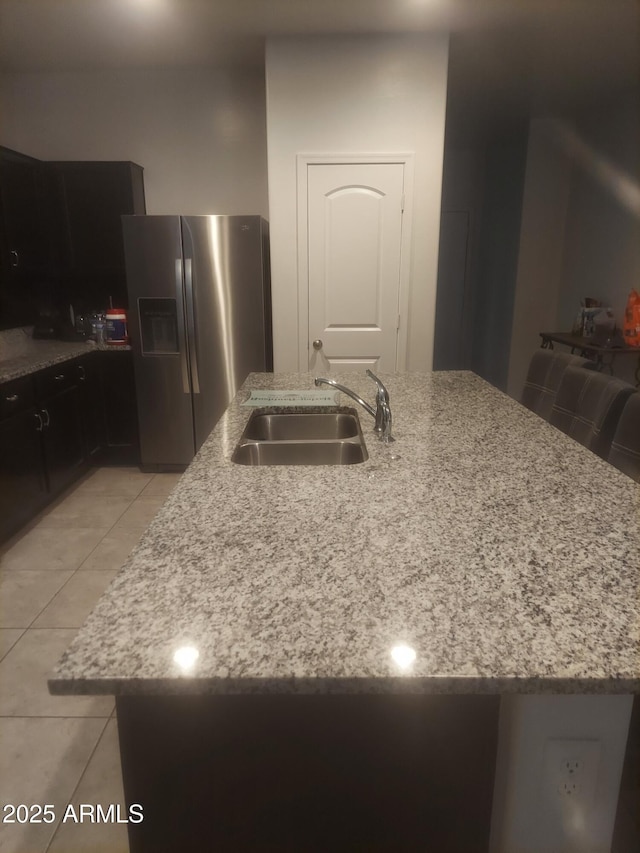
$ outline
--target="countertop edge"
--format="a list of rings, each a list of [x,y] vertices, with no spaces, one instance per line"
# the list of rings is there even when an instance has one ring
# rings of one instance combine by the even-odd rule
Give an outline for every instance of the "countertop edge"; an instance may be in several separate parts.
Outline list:
[[[58,678],[54,676],[47,681],[51,695],[112,695],[116,696],[173,695],[348,695],[395,694],[399,695],[534,694],[610,694],[623,695],[640,693],[640,679],[623,677],[619,679],[510,677],[490,678],[480,676],[464,678],[435,677],[431,678],[391,675],[386,678],[230,678],[199,679],[186,676],[172,679],[137,678],[127,679],[76,679]]]
[[[91,345],[81,342],[55,342],[59,343],[67,343],[71,346],[79,348],[68,352],[38,356],[37,359],[28,364],[17,365],[6,368],[5,364],[12,361],[12,359],[5,359],[4,364],[0,359],[0,384],[33,375],[48,368],[97,353],[106,352],[131,351],[131,347],[127,345]]]

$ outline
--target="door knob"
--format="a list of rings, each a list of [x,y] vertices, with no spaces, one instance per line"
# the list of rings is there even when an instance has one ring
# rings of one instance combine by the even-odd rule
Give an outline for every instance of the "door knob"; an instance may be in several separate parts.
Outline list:
[[[317,339],[313,341],[313,346],[314,350],[318,351],[322,349],[323,345],[323,343],[321,339]]]

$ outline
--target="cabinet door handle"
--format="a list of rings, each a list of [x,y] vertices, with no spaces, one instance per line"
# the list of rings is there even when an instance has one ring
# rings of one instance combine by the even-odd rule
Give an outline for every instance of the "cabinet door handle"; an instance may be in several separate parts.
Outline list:
[[[43,422],[40,413],[37,413],[34,415],[38,422],[38,424],[36,427],[36,431],[42,432],[43,428]]]
[[[44,409],[40,411],[42,412],[41,413],[46,419],[43,424],[43,428],[48,428],[50,424],[50,416],[48,410]]]
[[[79,381],[83,381],[83,383],[86,379],[86,372],[84,366],[78,364]]]
[[[59,374],[54,376],[55,381],[60,381],[65,379],[65,374]]]
[[[5,401],[12,404],[18,401],[19,397],[16,393],[5,397]]]
[[[19,263],[19,254],[16,250],[12,250],[10,251],[11,261],[11,267],[15,268],[18,267]]]

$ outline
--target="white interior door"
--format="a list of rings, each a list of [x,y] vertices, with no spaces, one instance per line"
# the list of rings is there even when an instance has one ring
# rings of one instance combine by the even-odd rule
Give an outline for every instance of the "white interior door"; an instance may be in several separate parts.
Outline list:
[[[393,372],[396,368],[399,308],[404,170],[404,163],[351,163],[329,164],[309,164],[307,174],[307,235],[309,302],[309,339],[310,369],[321,366],[311,360],[318,357],[311,342],[322,341],[323,364],[336,371],[374,369]]]

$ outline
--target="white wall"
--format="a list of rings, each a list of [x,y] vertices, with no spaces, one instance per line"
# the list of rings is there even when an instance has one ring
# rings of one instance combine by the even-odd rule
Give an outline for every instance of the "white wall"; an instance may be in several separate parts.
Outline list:
[[[297,215],[296,158],[297,153],[346,154],[415,152],[413,234],[410,263],[410,305],[407,370],[429,370],[432,365],[448,55],[448,37],[378,36],[366,37],[273,38],[267,41],[266,60],[268,167],[274,325],[274,359],[276,371],[307,369],[298,363]]]
[[[630,695],[543,695],[509,695],[501,697],[501,705],[490,848],[491,853],[610,853],[633,699]],[[600,755],[594,766],[596,783],[592,801],[579,800],[573,803],[558,796],[555,759],[552,765],[548,741],[556,739],[564,741],[569,757],[581,757],[579,741],[597,742]]]
[[[513,313],[507,392],[516,399],[520,398],[531,356],[541,343],[539,332],[571,329],[571,325],[557,326],[559,290],[562,286],[562,268],[572,162],[570,158],[557,144],[555,122],[539,119],[531,122],[528,142],[515,299]]]
[[[264,76],[262,71],[189,69],[3,74],[0,78],[0,110],[2,115],[1,144],[41,159],[130,160],[144,166],[147,211],[154,214],[177,213],[194,214],[215,213],[268,215],[266,168],[266,129]]]

